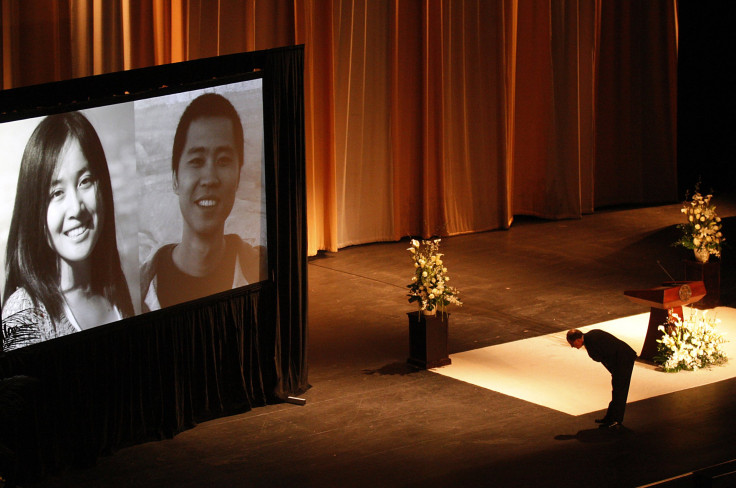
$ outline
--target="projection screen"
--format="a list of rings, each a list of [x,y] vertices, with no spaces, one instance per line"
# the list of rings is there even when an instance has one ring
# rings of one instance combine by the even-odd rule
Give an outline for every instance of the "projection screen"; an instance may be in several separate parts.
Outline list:
[[[0,293],[2,297],[2,348],[7,351],[262,281],[267,279],[267,218],[264,161],[264,129],[262,79],[252,75],[237,81],[138,98],[76,110],[62,111],[0,123]],[[103,150],[96,150],[95,136]]]

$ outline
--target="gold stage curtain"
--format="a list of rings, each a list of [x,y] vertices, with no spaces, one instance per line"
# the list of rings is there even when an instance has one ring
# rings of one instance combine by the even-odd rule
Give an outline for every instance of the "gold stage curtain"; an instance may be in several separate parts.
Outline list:
[[[677,63],[676,0],[625,2],[612,0],[2,0],[2,80],[5,88],[232,53],[299,44],[305,44],[305,134],[306,138],[308,253],[410,236],[451,235],[510,227],[514,215],[528,214],[548,218],[577,218],[603,205],[676,201],[676,107]]]

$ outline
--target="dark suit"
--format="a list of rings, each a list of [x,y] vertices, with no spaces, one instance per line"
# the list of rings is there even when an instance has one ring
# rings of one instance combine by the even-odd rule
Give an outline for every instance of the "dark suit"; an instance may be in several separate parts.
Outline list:
[[[612,335],[604,331],[595,329],[585,333],[583,343],[589,356],[595,361],[601,362],[612,375],[612,398],[605,417],[606,421],[619,423],[623,421],[633,367],[637,354],[629,345]]]

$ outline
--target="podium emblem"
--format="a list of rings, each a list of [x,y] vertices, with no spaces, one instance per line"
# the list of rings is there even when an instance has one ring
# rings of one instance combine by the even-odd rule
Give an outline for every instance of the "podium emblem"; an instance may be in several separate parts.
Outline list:
[[[678,295],[680,300],[685,301],[689,300],[692,296],[692,291],[689,285],[685,284],[684,284],[679,288]]]

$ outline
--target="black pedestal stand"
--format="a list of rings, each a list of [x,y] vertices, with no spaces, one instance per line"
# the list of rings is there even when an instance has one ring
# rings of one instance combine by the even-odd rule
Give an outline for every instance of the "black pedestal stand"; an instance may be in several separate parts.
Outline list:
[[[439,313],[434,316],[423,315],[420,311],[407,313],[409,320],[409,332],[410,342],[408,363],[417,367],[427,369],[447,365],[451,363],[448,353],[448,333],[449,313]]]

